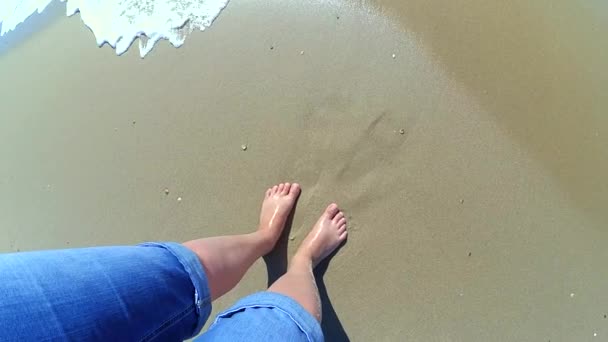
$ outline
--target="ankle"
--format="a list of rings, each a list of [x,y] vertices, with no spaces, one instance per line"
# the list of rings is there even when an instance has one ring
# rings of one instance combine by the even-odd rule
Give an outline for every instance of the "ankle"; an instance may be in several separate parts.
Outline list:
[[[266,232],[262,231],[264,230],[259,230],[254,233],[252,233],[252,234],[256,240],[257,240],[263,251],[265,255],[266,254],[273,250],[275,245],[276,245],[276,238]]]
[[[302,250],[298,250],[291,260],[291,266],[303,267],[307,267],[314,268],[314,262],[312,256],[306,251]]]

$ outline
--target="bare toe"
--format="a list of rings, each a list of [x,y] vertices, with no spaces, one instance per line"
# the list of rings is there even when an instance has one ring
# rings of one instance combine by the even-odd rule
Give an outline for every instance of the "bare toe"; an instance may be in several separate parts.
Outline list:
[[[284,195],[287,195],[289,192],[291,184],[289,183],[285,183],[284,187],[282,191],[283,196]]]
[[[291,195],[295,195],[295,196],[299,195],[299,194],[301,190],[300,185],[297,183],[293,183],[290,188],[289,193]]]
[[[339,211],[337,204],[333,203],[326,208],[325,213],[329,219],[333,219],[335,216]]]
[[[300,186],[301,185],[297,183],[293,183],[289,189],[289,195],[292,196],[297,196],[299,195],[301,190]]]
[[[344,218],[344,214],[341,210],[333,219],[334,222],[338,223],[340,220]]]

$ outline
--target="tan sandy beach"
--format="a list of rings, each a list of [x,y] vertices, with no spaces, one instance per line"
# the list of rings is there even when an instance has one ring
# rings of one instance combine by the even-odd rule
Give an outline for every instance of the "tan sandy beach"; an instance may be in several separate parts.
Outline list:
[[[0,252],[134,243],[152,240],[182,241],[203,236],[248,232],[255,228],[264,189],[280,181],[298,181],[303,187],[287,243],[292,254],[324,207],[334,200],[349,214],[349,241],[332,260],[320,284],[326,293],[324,330],[328,341],[580,341],[605,340],[608,335],[608,277],[606,270],[608,231],[608,96],[608,13],[566,0],[498,3],[480,1],[410,1],[396,0],[311,2],[233,0],[209,30],[192,34],[179,50],[163,42],[142,60],[134,48],[118,58],[108,46],[97,48],[93,35],[77,17],[53,19],[0,54]],[[251,269],[242,284],[215,304],[214,313],[229,306],[239,297],[265,288],[268,276],[262,260]]]

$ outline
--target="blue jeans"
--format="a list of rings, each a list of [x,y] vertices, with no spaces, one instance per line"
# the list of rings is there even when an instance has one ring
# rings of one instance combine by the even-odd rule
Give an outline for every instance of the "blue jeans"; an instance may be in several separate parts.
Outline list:
[[[0,254],[0,341],[94,340],[113,341],[181,341],[198,335],[211,312],[211,298],[204,269],[193,252],[178,243],[148,243],[137,246],[104,247],[6,254]],[[217,317],[207,332],[198,337],[196,341],[266,341],[271,340],[306,341],[323,341],[323,336],[319,323],[307,311],[291,298],[276,293],[262,292],[244,298]]]

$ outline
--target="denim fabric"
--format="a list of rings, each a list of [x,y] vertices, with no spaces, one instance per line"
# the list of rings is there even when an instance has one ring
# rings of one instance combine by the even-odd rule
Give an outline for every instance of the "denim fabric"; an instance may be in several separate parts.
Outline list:
[[[295,342],[300,341],[313,342],[325,340],[319,322],[299,304],[289,297],[274,292],[261,292],[249,296],[242,299],[229,309],[219,314],[210,329],[194,341],[286,341]]]
[[[205,272],[196,255],[183,245],[170,243],[148,243],[137,246],[105,247],[4,254],[0,254],[0,341],[182,341],[198,334],[211,313],[211,299]],[[219,315],[208,332],[198,337],[196,341],[323,341],[323,335],[319,323],[295,301],[285,296],[274,293],[263,292],[246,297],[230,309]]]
[[[180,341],[197,335],[211,312],[210,295],[205,274],[195,254],[181,245],[174,243],[163,243],[138,246],[104,247],[5,254],[0,254],[0,341],[89,341],[93,340],[114,341]]]

